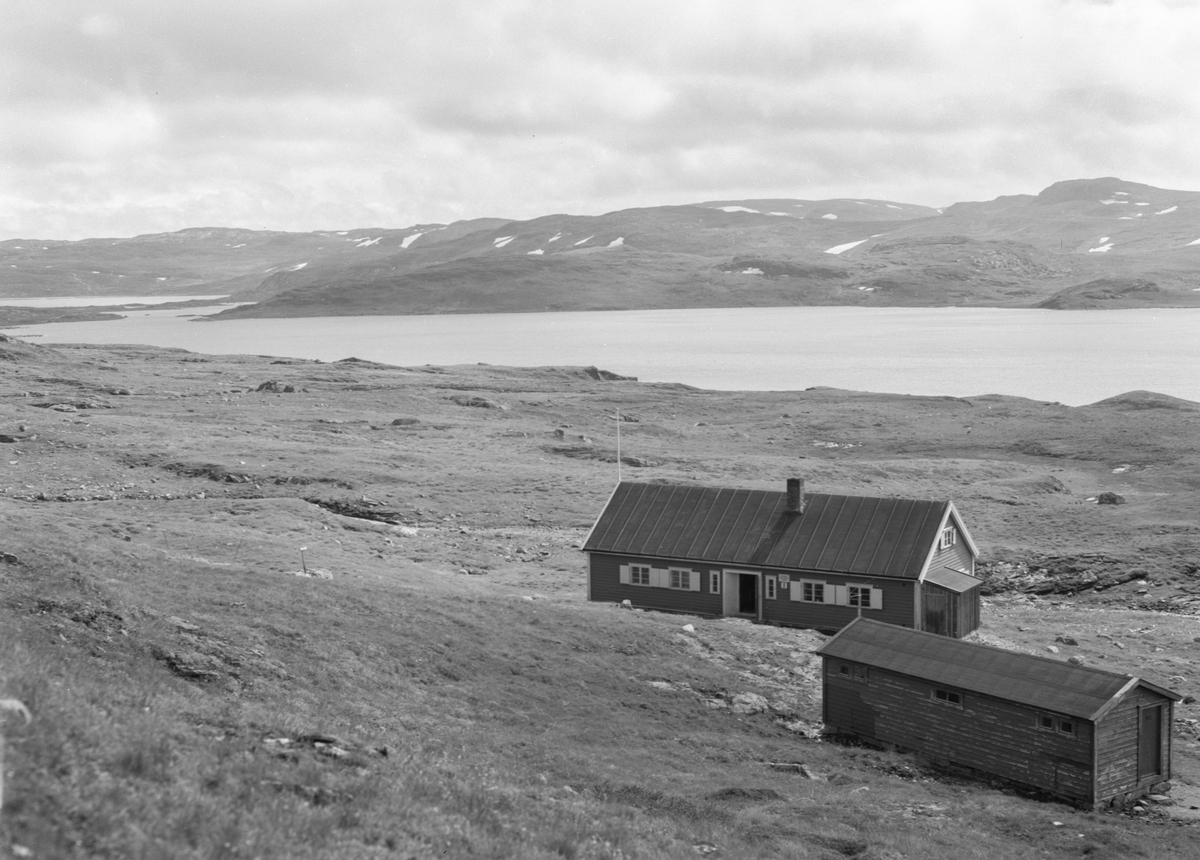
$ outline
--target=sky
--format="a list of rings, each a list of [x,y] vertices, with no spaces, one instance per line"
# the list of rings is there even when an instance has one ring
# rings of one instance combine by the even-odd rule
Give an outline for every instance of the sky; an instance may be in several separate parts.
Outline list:
[[[211,225],[294,231],[390,227],[482,217],[528,218],[559,212],[588,215],[631,207],[751,198],[874,198],[934,206],[1039,190],[1058,180],[1110,176],[1172,189],[1200,190],[1200,0],[661,0],[328,0],[92,0],[0,1],[0,239],[116,237]]]

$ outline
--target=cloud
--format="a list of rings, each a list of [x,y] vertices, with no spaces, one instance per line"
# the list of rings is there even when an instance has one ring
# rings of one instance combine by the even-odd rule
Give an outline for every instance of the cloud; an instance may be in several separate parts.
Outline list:
[[[852,3],[693,0],[687,3],[498,1],[494,3],[279,0],[246,3],[64,2],[16,5],[0,34],[0,74],[9,84],[0,101],[0,235],[68,237],[177,229],[202,223],[298,230],[408,224],[484,215],[531,217],[553,211],[592,213],[621,207],[751,196],[865,196],[931,204],[1037,190],[1059,179],[1111,174],[1159,185],[1200,188],[1189,143],[1199,132],[1200,10],[1195,3],[1146,0],[983,2],[864,0]]]

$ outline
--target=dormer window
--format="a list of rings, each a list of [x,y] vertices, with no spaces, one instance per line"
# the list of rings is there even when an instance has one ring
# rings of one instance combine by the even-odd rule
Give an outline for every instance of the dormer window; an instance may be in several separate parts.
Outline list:
[[[946,527],[941,533],[940,540],[940,549],[947,549],[955,545],[957,541],[957,535],[954,526]]]

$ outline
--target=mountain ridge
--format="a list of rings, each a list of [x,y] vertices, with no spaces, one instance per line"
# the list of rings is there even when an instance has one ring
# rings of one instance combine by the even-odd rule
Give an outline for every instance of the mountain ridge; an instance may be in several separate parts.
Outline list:
[[[214,318],[795,305],[930,306],[954,305],[1080,309],[1132,307],[1200,307],[1200,192],[1170,190],[1111,177],[1058,181],[1039,192],[955,203],[942,209],[884,200],[752,198],[619,210],[594,216],[554,214],[523,220],[489,218],[441,224],[294,233],[208,227],[122,239],[89,239],[76,242],[0,241],[0,295],[72,295],[227,294],[245,303]]]

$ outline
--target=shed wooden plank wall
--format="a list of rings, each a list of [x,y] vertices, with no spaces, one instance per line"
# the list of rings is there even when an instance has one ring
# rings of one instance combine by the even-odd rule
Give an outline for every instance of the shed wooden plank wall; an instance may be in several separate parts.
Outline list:
[[[934,684],[866,666],[866,681],[843,677],[839,668],[848,661],[828,657],[824,659],[825,722],[836,729],[922,753],[933,758],[956,763],[1044,789],[1077,802],[1092,802],[1092,724],[1075,720],[1075,736],[1039,729],[1037,719],[1044,712],[974,693],[963,692],[963,709],[932,699]]]
[[[960,594],[926,581],[922,586],[922,630],[960,638],[980,627],[980,590],[975,588]]]
[[[669,565],[688,569],[702,574],[700,591],[690,591],[635,585],[626,585],[620,583],[620,566],[624,564],[643,564],[658,568],[668,567],[668,562],[660,559],[648,559],[637,557],[608,555],[594,552],[589,554],[590,600],[619,602],[628,599],[635,607],[713,616],[722,614],[722,594],[710,594],[708,573],[719,568],[695,563],[673,563]]]
[[[1125,793],[1143,794],[1153,785],[1170,777],[1170,744],[1173,710],[1171,701],[1143,687],[1131,691],[1107,714],[1096,724],[1099,747],[1097,785],[1097,801],[1104,801]],[[1142,707],[1162,704],[1162,717],[1160,727],[1160,746],[1161,774],[1138,779],[1139,713]]]

